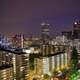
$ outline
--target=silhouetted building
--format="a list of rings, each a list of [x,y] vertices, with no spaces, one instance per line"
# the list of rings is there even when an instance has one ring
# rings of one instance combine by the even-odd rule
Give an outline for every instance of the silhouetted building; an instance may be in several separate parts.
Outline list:
[[[80,21],[78,21],[74,23],[73,26],[73,38],[76,39],[80,39]]]
[[[68,38],[66,39],[71,39],[72,37],[72,31],[63,31],[62,34],[64,36]]]

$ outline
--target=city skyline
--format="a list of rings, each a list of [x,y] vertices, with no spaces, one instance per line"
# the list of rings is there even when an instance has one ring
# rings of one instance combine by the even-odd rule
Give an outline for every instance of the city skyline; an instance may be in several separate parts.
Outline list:
[[[40,30],[41,26],[40,24],[43,22],[49,23],[50,25],[51,31],[51,35],[53,35],[59,33],[64,30],[71,30],[72,26],[74,21],[79,20],[80,20],[80,9],[79,11],[80,4],[79,6],[80,1],[79,0],[75,1],[77,0],[53,0],[55,1],[51,0],[37,1],[38,0],[33,1],[31,0],[27,1],[15,0],[13,1],[9,0],[5,1],[7,0],[1,0],[0,3],[0,9],[1,7],[0,12],[1,12],[0,15],[1,19],[0,17],[0,33],[10,34],[13,33],[21,33],[29,35],[30,34],[36,35],[40,34]]]

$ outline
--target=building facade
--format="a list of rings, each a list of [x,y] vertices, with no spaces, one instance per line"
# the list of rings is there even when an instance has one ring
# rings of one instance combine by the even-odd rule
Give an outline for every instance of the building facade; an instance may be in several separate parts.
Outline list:
[[[26,54],[22,54],[24,53],[20,54],[13,54],[13,64],[14,72],[14,76],[16,80],[29,80],[29,56]]]
[[[1,66],[0,67],[0,80],[14,80],[13,73],[13,69],[12,65],[3,65]]]

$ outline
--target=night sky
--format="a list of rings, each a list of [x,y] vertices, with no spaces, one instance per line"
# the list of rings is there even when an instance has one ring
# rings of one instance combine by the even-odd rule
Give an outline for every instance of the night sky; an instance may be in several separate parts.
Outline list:
[[[50,24],[51,34],[52,35],[57,34],[64,30],[71,30],[73,22],[77,20],[80,20],[80,0],[0,0],[0,33],[4,33],[8,34],[15,33],[21,33],[29,35],[36,35],[40,34],[40,28],[41,28],[40,24],[43,22],[49,23]]]

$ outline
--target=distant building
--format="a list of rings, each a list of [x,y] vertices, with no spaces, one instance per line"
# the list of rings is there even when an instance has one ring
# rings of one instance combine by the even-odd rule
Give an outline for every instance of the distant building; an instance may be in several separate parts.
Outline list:
[[[15,34],[17,35],[12,36],[12,47],[17,48],[23,48],[24,46],[24,35],[20,34]]]
[[[41,26],[41,37],[43,41],[43,42],[47,42],[50,38],[50,33],[49,26],[51,25],[44,23],[42,23]]]
[[[71,39],[72,37],[72,31],[63,31],[62,34],[64,36],[68,38],[66,39]]]
[[[0,46],[5,48],[10,46],[11,45],[11,41],[10,43],[9,38],[4,35],[1,35],[0,33]]]
[[[76,39],[80,39],[80,21],[78,21],[74,23],[73,26],[73,38]]]

